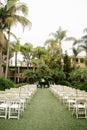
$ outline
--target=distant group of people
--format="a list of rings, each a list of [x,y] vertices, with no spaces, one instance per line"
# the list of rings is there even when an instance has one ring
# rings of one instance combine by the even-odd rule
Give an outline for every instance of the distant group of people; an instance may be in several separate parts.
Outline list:
[[[43,88],[48,87],[49,87],[49,83],[48,79],[41,78],[38,83],[37,86],[38,87],[42,87],[40,88],[45,87]]]

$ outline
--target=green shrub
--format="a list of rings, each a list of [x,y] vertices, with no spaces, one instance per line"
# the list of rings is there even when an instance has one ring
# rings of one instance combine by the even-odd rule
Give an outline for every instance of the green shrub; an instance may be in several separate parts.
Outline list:
[[[58,84],[62,85],[71,86],[70,82],[65,80],[61,80],[63,81],[59,81]]]
[[[73,88],[74,88],[87,91],[87,83],[83,82],[79,82],[73,81],[71,84]]]
[[[87,82],[87,68],[77,68],[77,69],[71,72],[70,75],[70,80],[79,82],[84,81],[82,82]]]
[[[9,79],[5,79],[1,77],[0,78],[0,90],[3,90],[13,88],[15,87],[15,84]]]

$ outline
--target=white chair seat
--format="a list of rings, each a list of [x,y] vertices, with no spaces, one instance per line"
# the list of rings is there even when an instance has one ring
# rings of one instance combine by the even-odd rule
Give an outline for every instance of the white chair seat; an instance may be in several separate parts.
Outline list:
[[[72,99],[70,99],[66,101],[68,102],[66,103],[75,103],[76,101]]]
[[[8,108],[10,104],[5,103],[1,103],[3,104],[0,104],[0,109],[4,108]]]
[[[22,107],[20,105],[16,104],[12,104],[10,107],[10,108],[15,109],[20,109]]]
[[[79,104],[77,105],[72,106],[75,108],[81,109],[85,109],[85,105]]]

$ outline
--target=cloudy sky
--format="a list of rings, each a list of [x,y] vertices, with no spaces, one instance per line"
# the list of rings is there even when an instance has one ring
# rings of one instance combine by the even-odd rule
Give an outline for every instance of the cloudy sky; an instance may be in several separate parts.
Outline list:
[[[42,45],[42,47],[44,43],[48,38],[48,37],[51,32],[55,32],[58,30],[59,26],[61,26],[63,30],[67,30],[67,36],[73,36],[77,38],[81,37],[83,34],[83,29],[87,27],[87,0],[19,0],[21,1],[25,3],[26,3],[29,8],[29,13],[28,18],[32,23],[32,27],[30,31],[27,29],[25,29],[24,34],[20,27],[15,27],[13,30],[13,31],[16,30],[16,35],[21,38],[22,43],[29,42],[33,44],[35,46]],[[65,43],[62,45],[64,50],[68,50],[70,54],[71,43]]]

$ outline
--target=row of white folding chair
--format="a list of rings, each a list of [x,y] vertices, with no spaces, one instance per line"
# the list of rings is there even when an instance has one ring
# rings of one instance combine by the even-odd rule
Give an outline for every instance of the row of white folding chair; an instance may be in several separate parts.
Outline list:
[[[34,90],[30,91],[32,90],[27,90],[26,88],[25,92],[23,89],[25,88],[21,89],[15,89],[13,88],[8,91],[6,91],[7,95],[9,93],[18,94],[21,99],[22,97],[22,101],[23,99],[26,100],[27,103],[31,98],[32,96],[35,92]]]
[[[6,97],[8,97],[8,98],[12,95],[14,95],[19,98],[20,98],[21,102],[23,105],[23,111],[27,105],[27,103],[31,100],[32,96],[34,93],[33,91],[28,91],[30,92],[22,91],[24,90],[17,92],[19,91],[14,91],[12,90],[8,93],[6,93]]]
[[[75,90],[71,88],[64,86],[64,90],[63,88],[62,90],[63,86],[57,85],[56,87],[52,87],[51,90],[54,94],[55,95],[58,97],[59,97],[60,101],[61,99],[64,104],[68,98],[69,95],[74,94],[75,94]]]
[[[68,109],[73,111],[72,114],[74,115],[75,113],[77,119],[78,118],[87,118],[87,96],[80,92],[78,95],[74,94],[67,94],[67,95],[63,97],[64,102],[68,107]]]
[[[20,99],[20,101],[22,106],[21,110],[22,108],[22,111],[24,111],[26,104],[26,99],[22,96],[21,96],[17,93],[7,93],[6,96],[8,99]]]
[[[22,104],[20,99],[19,98],[12,95],[11,96],[7,98],[7,96],[5,99],[5,97],[1,99],[0,97],[0,117],[2,117],[6,119],[8,116],[8,119],[12,118],[15,117],[13,118],[18,118],[19,119],[20,114],[20,110],[22,113],[23,108],[23,104]],[[12,114],[16,114],[17,115],[12,116]],[[14,109],[14,113],[13,112]]]
[[[8,119],[13,118],[18,118],[19,120],[20,112],[21,114],[24,110],[26,106],[26,100],[25,100],[23,95],[22,94],[20,98],[19,95],[14,94],[16,95],[11,94],[13,95],[10,94],[8,96],[7,94],[5,99],[3,96],[2,100],[0,97],[0,117],[4,117],[6,119],[8,115]],[[15,114],[17,115],[14,115]]]
[[[77,99],[85,99],[86,101],[87,97],[87,93],[84,94],[83,92],[81,93],[82,92],[79,93],[74,95],[70,95],[67,100],[67,102],[69,110],[72,110],[73,104],[75,104]]]
[[[4,94],[0,94],[0,101],[1,99],[0,104],[0,117],[2,117],[6,119],[8,116],[9,120],[11,118],[18,118],[19,120],[20,114],[21,113],[24,111],[26,100],[28,100],[30,97],[31,99],[31,97],[36,91],[36,87],[35,87],[29,91],[27,92],[29,93],[25,93],[28,91],[24,92],[26,91],[21,91],[21,94],[19,90],[20,89],[12,89],[5,91],[5,93]],[[20,104],[22,105],[19,105]]]
[[[58,86],[55,87],[55,86],[51,88],[51,90],[58,98],[59,96],[59,100],[60,98],[63,102],[63,103],[67,105],[69,110],[73,110],[73,115],[75,113],[77,118],[87,118],[87,93],[80,90],[72,89],[73,88],[68,89],[70,90],[70,92],[65,90],[68,90],[67,86],[66,89],[64,86],[64,90],[66,91],[62,91],[58,90]],[[84,98],[86,100],[82,100],[84,101],[85,101],[83,106],[82,102],[81,103],[80,102],[77,102],[77,99],[79,99],[79,101],[81,100],[82,101],[81,98],[82,99]],[[78,112],[81,110],[85,113],[83,114],[82,112],[82,114]],[[79,103],[81,104],[78,104],[77,106],[77,103]]]

